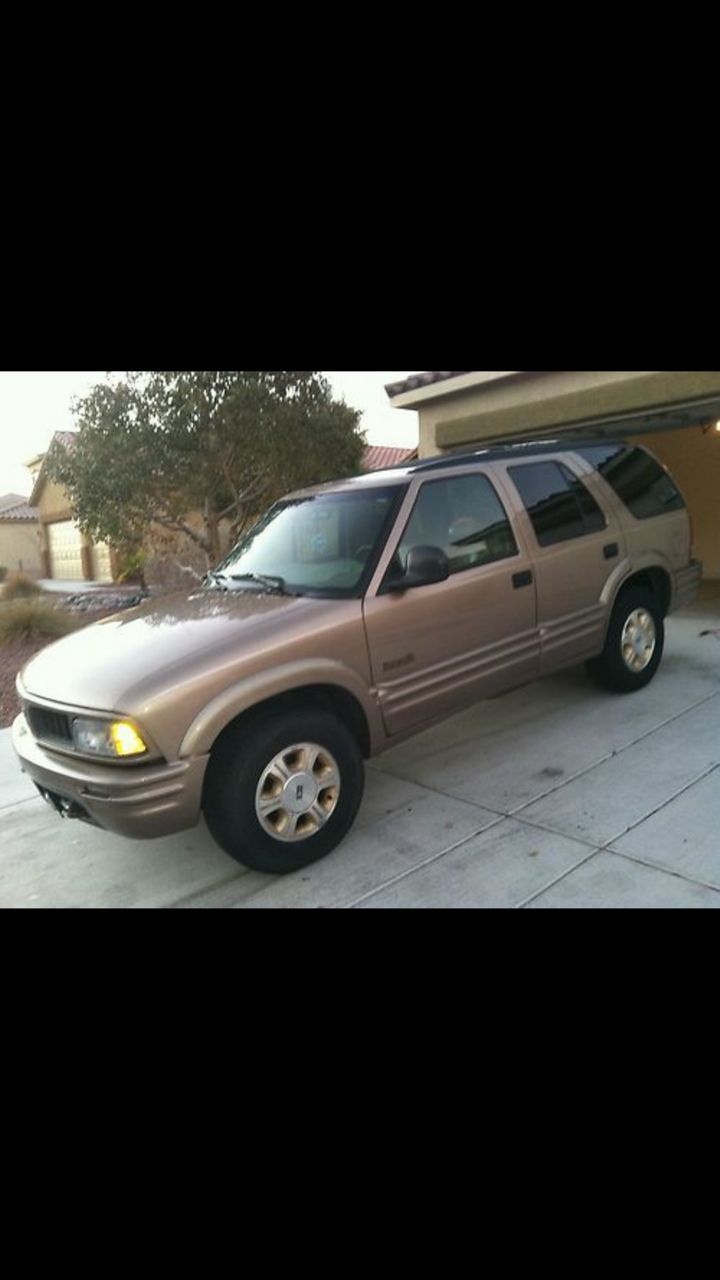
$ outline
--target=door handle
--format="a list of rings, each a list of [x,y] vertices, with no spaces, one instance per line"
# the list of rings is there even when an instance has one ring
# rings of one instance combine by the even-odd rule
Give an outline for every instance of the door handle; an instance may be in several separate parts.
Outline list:
[[[524,571],[513,575],[513,588],[518,589],[531,585],[533,581],[533,575],[532,571]]]
[[[619,555],[619,547],[617,543],[612,543],[604,546],[604,559],[609,560],[615,558]]]

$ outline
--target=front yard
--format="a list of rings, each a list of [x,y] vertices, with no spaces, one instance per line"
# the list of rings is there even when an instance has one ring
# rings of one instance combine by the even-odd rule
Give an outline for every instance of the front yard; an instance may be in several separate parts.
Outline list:
[[[72,602],[75,598],[60,596],[46,592],[38,592],[25,599],[8,601],[0,597],[0,729],[10,727],[20,710],[15,684],[17,675],[32,657],[64,634],[96,622],[117,612],[119,606],[117,602],[110,606],[102,596],[98,598],[97,604],[85,602],[84,607]]]
[[[20,708],[15,688],[16,675],[30,658],[52,641],[45,639],[15,641],[0,645],[0,728],[9,727],[19,712]]]

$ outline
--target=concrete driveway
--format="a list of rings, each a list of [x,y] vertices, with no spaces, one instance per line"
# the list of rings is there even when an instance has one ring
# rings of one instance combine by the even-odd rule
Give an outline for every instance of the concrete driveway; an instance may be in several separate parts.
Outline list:
[[[475,707],[369,764],[366,796],[357,824],[345,843],[324,862],[282,880],[242,870],[215,847],[204,827],[151,844],[130,842],[79,823],[61,823],[17,769],[7,730],[0,733],[0,907],[496,907],[720,907],[720,586],[705,588],[701,602],[669,620],[665,659],[655,680],[643,693],[624,698],[597,691],[578,669]]]

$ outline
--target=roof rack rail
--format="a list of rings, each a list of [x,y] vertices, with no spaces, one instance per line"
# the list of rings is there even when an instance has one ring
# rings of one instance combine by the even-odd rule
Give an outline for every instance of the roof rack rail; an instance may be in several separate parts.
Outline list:
[[[573,438],[567,437],[563,439],[517,441],[507,445],[492,445],[472,452],[450,453],[408,465],[407,470],[412,474],[470,465],[475,462],[489,462],[518,459],[522,457],[535,456],[541,457],[550,453],[571,452],[587,447],[622,445],[621,441],[593,438]]]

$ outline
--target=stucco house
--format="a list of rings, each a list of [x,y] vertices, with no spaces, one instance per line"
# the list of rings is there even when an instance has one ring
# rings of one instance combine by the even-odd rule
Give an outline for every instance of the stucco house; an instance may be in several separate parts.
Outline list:
[[[489,444],[524,439],[571,439],[578,436],[629,439],[648,446],[670,469],[686,496],[693,524],[696,556],[703,561],[706,578],[720,579],[720,371],[491,372],[485,371],[433,371],[420,373],[386,388],[390,401],[396,408],[418,411],[420,423],[420,458],[455,451],[471,451]]]
[[[115,581],[118,570],[118,557],[107,544],[94,543],[78,527],[67,491],[49,479],[46,473],[45,461],[55,441],[66,448],[73,448],[75,432],[55,432],[47,451],[29,460],[27,464],[33,474],[34,486],[30,501],[34,509],[35,564],[37,573],[43,577],[70,580]],[[399,449],[382,447],[368,447],[363,463],[364,470],[379,470],[408,461],[417,456],[417,449]],[[177,553],[178,535],[155,535],[149,542],[161,559],[173,559],[173,552]],[[0,563],[16,568],[15,557],[4,558],[0,553]],[[25,502],[16,495],[7,495],[9,499]],[[223,525],[223,532],[227,542],[227,530]],[[200,514],[194,518],[200,524]]]
[[[93,543],[78,527],[67,490],[47,478],[45,462],[55,442],[72,449],[76,432],[56,432],[46,453],[38,455],[26,462],[35,480],[30,502],[37,510],[41,572],[43,577],[63,580],[109,582],[115,581],[118,559],[106,543]]]
[[[12,493],[0,496],[0,565],[9,572],[20,572],[36,577],[41,575],[41,565],[38,512],[29,503],[27,497]]]

